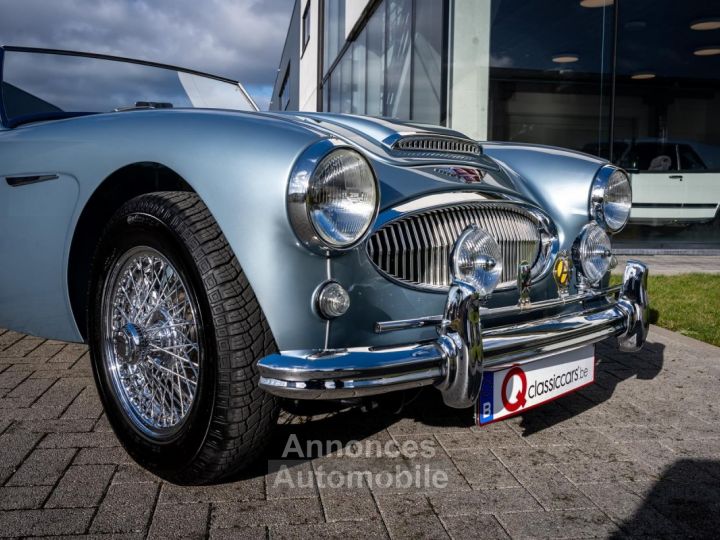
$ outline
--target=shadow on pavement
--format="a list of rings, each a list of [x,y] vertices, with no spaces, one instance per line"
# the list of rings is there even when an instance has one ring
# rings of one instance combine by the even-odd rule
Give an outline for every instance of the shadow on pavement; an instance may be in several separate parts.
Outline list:
[[[631,535],[647,533],[649,525],[658,523],[658,512],[670,521],[662,525],[662,536],[684,538],[717,538],[720,534],[720,461],[708,460],[682,459],[675,462],[663,472],[662,476],[644,496],[642,505],[628,520],[621,524],[624,531]],[[691,478],[695,481],[689,482]]]
[[[551,427],[591,409],[611,399],[618,385],[628,379],[652,380],[663,370],[665,345],[658,343],[647,343],[641,353],[627,353],[619,351],[615,340],[598,344],[596,348],[596,356],[599,360],[596,365],[596,378],[593,384],[576,392],[521,415],[520,427],[523,428],[523,435],[530,435]]]

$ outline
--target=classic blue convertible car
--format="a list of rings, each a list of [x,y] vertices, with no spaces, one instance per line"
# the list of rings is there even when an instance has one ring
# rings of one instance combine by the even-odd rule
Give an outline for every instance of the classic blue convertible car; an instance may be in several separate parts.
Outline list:
[[[284,399],[354,401],[389,392],[435,386],[449,408],[473,408],[480,425],[514,414],[593,382],[595,342],[616,335],[623,350],[640,349],[648,333],[647,268],[637,261],[626,264],[622,286],[608,287],[613,259],[610,236],[623,228],[629,216],[632,192],[625,172],[595,157],[555,148],[474,141],[452,130],[384,119],[316,113],[260,113],[238,82],[180,68],[107,56],[52,50],[6,47],[1,50],[2,85],[0,145],[0,327],[61,340],[88,343],[98,389],[110,422],[130,454],[148,469],[179,483],[211,482],[245,466],[261,452]]]

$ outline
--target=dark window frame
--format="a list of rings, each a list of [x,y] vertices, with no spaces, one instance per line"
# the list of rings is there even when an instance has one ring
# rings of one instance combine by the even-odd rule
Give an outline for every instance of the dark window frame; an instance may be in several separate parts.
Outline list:
[[[279,102],[280,110],[283,111],[287,110],[290,102],[290,98],[288,94],[287,95],[289,77],[291,68],[291,63],[292,62],[288,61],[280,88],[278,92],[278,98]]]
[[[301,53],[301,58],[304,54],[310,40],[311,34],[310,28],[311,22],[310,16],[311,16],[310,10],[312,2],[312,0],[308,0],[305,7],[301,20],[301,38],[302,42]]]

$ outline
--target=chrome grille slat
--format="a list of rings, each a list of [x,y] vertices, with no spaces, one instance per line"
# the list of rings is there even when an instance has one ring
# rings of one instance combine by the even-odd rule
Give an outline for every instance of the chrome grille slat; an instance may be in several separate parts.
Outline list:
[[[476,224],[494,237],[500,246],[503,257],[503,268],[500,287],[512,286],[516,281],[518,264],[523,260],[534,263],[540,250],[540,235],[537,223],[530,213],[515,205],[507,203],[471,203],[430,210],[404,217],[387,224],[372,235],[367,244],[367,253],[374,264],[384,273],[411,286],[436,290],[448,289],[450,282],[448,261],[454,243],[464,229],[471,224]]]

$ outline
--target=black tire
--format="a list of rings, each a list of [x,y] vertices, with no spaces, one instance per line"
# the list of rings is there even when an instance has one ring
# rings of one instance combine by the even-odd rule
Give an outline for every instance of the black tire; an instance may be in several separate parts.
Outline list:
[[[248,282],[224,236],[208,209],[196,194],[181,192],[157,192],[135,198],[123,205],[110,221],[101,238],[93,262],[88,319],[90,350],[94,375],[109,422],[127,451],[139,464],[165,479],[182,484],[201,484],[215,482],[250,465],[261,453],[277,420],[278,401],[258,387],[257,360],[278,350],[264,315]],[[102,295],[111,271],[123,255],[138,246],[147,246],[160,253],[174,266],[197,305],[198,342],[203,348],[194,400],[177,432],[167,437],[154,436],[139,429],[119,400],[117,387],[113,386],[105,359],[108,354],[103,348],[103,330]]]

